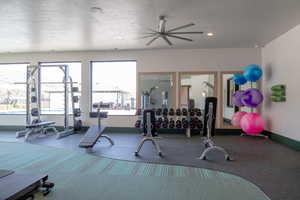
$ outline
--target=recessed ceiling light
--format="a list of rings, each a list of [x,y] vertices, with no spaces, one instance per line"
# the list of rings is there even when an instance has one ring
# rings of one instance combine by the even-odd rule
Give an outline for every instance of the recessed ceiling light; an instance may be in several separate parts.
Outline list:
[[[90,11],[94,13],[98,12],[103,13],[103,9],[99,7],[92,7],[91,6]]]
[[[206,34],[208,35],[207,36],[211,37],[214,36],[214,33],[210,32]]]

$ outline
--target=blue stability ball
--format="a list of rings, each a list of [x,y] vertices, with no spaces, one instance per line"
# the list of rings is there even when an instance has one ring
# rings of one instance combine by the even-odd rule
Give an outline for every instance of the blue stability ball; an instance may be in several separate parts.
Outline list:
[[[262,71],[260,67],[261,66],[255,65],[257,64],[253,64],[248,66],[247,66],[244,71],[244,74],[243,74],[247,81],[255,82],[256,81],[260,79],[262,75]]]
[[[245,77],[241,74],[235,74],[233,75],[233,79],[235,83],[235,84],[240,85],[242,85],[246,83],[247,81]]]

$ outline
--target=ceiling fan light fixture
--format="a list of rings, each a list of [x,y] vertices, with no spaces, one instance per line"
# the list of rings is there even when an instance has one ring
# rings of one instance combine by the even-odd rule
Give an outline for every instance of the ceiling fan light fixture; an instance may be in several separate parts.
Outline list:
[[[210,32],[209,33],[208,31],[207,36],[210,37],[214,36],[214,33]]]
[[[183,32],[180,30],[188,28],[195,25],[194,23],[191,23],[176,27],[171,29],[167,29],[166,27],[166,23],[167,21],[165,16],[164,15],[160,15],[159,18],[158,30],[150,29],[147,30],[151,31],[145,36],[141,38],[153,38],[147,43],[146,44],[147,46],[151,45],[153,42],[159,38],[163,39],[169,46],[172,46],[174,44],[168,39],[171,38],[175,38],[175,39],[187,41],[192,42],[193,40],[189,38],[183,37],[181,35],[201,34],[203,34],[203,32],[201,31],[195,31]]]

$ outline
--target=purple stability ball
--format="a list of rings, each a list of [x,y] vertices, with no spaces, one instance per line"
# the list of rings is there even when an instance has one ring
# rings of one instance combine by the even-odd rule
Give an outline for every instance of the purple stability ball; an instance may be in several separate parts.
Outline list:
[[[232,99],[232,103],[236,106],[241,107],[245,106],[242,101],[243,95],[245,91],[241,90],[237,91],[233,94]]]
[[[263,95],[262,94],[259,90],[254,88],[249,88],[251,89],[247,89],[243,94],[242,100],[241,100],[243,104],[247,107],[254,108],[258,106],[258,105],[262,103],[263,99]]]

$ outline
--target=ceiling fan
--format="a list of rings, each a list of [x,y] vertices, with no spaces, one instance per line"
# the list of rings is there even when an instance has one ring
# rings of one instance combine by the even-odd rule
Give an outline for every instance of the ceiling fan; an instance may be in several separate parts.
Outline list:
[[[159,23],[158,30],[149,29],[150,31],[149,33],[145,33],[148,35],[143,37],[144,38],[153,38],[147,43],[146,44],[147,46],[151,45],[154,41],[160,38],[162,38],[168,45],[172,46],[174,44],[168,39],[170,38],[174,38],[187,41],[192,42],[193,40],[189,38],[179,36],[177,35],[192,34],[201,34],[205,33],[203,31],[195,32],[178,32],[178,30],[179,30],[190,27],[196,25],[193,23],[191,23],[174,28],[167,30],[166,29],[166,17],[164,16],[160,16],[159,19]]]

